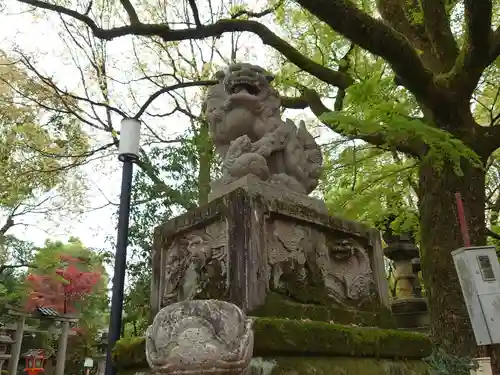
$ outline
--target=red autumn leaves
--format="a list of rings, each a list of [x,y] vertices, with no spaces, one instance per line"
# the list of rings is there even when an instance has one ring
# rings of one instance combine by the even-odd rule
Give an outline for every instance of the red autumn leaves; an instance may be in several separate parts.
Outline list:
[[[31,312],[38,307],[51,308],[62,314],[69,314],[77,312],[77,304],[92,292],[94,286],[100,280],[101,276],[100,272],[96,272],[81,270],[85,268],[80,259],[66,255],[60,255],[59,260],[63,263],[61,267],[46,275],[42,274],[32,273],[27,276],[28,285],[30,292],[27,300],[26,309]]]

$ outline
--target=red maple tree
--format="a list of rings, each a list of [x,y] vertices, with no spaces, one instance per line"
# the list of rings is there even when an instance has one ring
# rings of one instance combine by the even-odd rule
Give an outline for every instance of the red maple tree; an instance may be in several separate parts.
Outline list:
[[[39,307],[51,308],[62,314],[67,314],[76,312],[76,303],[83,300],[85,296],[91,293],[94,286],[100,280],[101,276],[100,272],[86,271],[81,271],[81,260],[67,255],[61,255],[59,258],[65,265],[55,270],[53,274],[46,275],[33,273],[27,276],[28,287],[30,291],[27,299],[26,308],[29,312]]]

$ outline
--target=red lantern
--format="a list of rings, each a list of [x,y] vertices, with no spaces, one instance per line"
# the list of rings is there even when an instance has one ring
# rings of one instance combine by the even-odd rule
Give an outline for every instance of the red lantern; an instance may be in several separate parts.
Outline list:
[[[46,358],[44,354],[44,350],[40,349],[33,349],[22,355],[25,359],[26,363],[26,368],[23,370],[29,374],[27,375],[36,375],[44,371],[44,363]]]

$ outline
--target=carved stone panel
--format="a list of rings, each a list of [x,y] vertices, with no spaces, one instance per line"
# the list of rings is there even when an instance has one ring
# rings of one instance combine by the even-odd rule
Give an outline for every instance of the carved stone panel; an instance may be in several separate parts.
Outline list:
[[[206,298],[223,299],[227,293],[227,275],[228,271],[227,258],[227,234],[225,221],[216,221],[201,229],[194,229],[184,234],[173,238],[171,243],[165,253],[163,293],[161,305],[165,306],[176,302],[198,298]]]
[[[382,255],[377,249],[377,232],[360,224],[327,215],[322,211],[282,199],[270,198],[260,189],[249,191],[239,188],[203,207],[197,208],[166,223],[156,229],[153,258],[152,311],[154,315],[163,307],[176,302],[195,299],[217,299],[232,302],[241,308],[245,313],[253,311],[266,303],[269,291],[279,294],[285,299],[304,304],[311,304],[333,307],[352,308],[370,311],[384,303],[384,298],[380,291],[386,288],[380,280],[385,281]]]
[[[292,221],[276,220],[269,220],[267,227],[268,240],[267,245],[268,260],[270,269],[270,290],[277,292],[297,302],[320,304],[331,304],[344,307],[359,307],[375,298],[376,290],[368,253],[359,242],[340,233],[323,231],[313,226],[298,224]]]

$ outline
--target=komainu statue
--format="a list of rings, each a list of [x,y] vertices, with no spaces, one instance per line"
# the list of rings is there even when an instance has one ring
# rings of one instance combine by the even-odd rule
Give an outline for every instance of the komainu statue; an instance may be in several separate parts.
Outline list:
[[[266,181],[284,186],[298,193],[309,194],[317,186],[322,164],[322,155],[319,147],[312,136],[307,130],[303,121],[297,127],[291,119],[282,120],[280,116],[281,101],[278,92],[269,85],[274,77],[258,66],[245,63],[232,65],[215,75],[219,83],[209,89],[204,105],[206,115],[210,125],[210,131],[218,153],[223,161],[222,169],[223,173],[222,183],[227,184],[248,174],[253,174]]]
[[[216,300],[191,300],[171,304],[165,307],[156,315],[152,324],[146,331],[146,357],[149,365],[154,373],[160,373],[176,375],[241,375],[248,369],[253,353],[254,334],[252,328],[252,320],[246,316],[237,306],[228,302]]]

